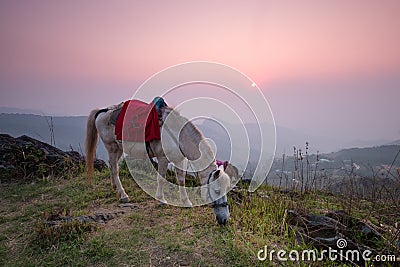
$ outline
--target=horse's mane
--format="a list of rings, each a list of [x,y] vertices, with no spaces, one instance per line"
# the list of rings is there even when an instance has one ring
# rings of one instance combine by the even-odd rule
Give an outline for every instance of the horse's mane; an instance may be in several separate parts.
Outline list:
[[[173,116],[178,120],[180,124],[184,124],[184,126],[182,129],[182,133],[183,133],[191,140],[198,144],[203,140],[205,139],[204,135],[202,133],[198,128],[198,127],[185,117],[181,115],[179,111],[173,108],[169,107],[168,108],[169,112],[173,113]],[[213,154],[212,153],[212,151],[211,147],[208,142],[205,142],[209,151],[204,151],[204,152]]]
[[[199,142],[204,139],[204,135],[200,131],[197,126],[196,126],[190,121],[185,118],[187,121],[184,127],[183,128],[184,131],[186,131],[185,134],[189,135],[192,139]],[[183,118],[185,117],[180,117]]]

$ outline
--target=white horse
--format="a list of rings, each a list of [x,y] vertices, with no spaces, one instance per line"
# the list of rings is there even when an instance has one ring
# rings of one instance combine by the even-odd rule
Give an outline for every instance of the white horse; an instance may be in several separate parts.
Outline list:
[[[168,166],[168,160],[164,150],[167,149],[169,158],[179,168],[176,168],[177,179],[179,186],[179,191],[181,200],[185,206],[192,206],[187,194],[185,187],[185,173],[179,165],[183,162],[182,156],[194,161],[205,155],[209,158],[213,159],[210,164],[197,173],[202,187],[201,194],[203,201],[212,202],[213,211],[219,224],[225,224],[230,216],[228,204],[226,195],[231,185],[231,178],[224,172],[223,168],[219,168],[215,162],[214,155],[209,144],[197,127],[170,107],[161,108],[162,112],[162,121],[169,120],[168,126],[181,125],[185,125],[180,129],[169,129],[162,145],[161,140],[154,140],[149,142],[149,157],[156,157],[158,161],[158,172],[156,198],[161,202],[165,203],[163,188],[166,182],[165,177]],[[106,109],[96,109],[91,111],[87,123],[85,146],[87,176],[88,182],[92,179],[94,167],[93,165],[97,143],[98,135],[99,135],[108,152],[112,186],[117,189],[122,202],[128,202],[129,198],[122,185],[119,177],[118,168],[118,161],[123,153],[122,143],[116,140],[115,131],[115,126],[110,123],[110,117],[113,111],[114,106]],[[171,153],[178,156],[170,157]]]

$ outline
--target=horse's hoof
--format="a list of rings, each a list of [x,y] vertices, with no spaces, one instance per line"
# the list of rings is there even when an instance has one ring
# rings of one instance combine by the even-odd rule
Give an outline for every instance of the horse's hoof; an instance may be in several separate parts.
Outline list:
[[[167,205],[167,203],[164,199],[164,201],[159,201],[159,202],[158,206],[161,207],[163,207]]]
[[[130,200],[128,196],[127,197],[121,198],[120,201],[122,203],[126,203],[130,202]]]
[[[184,207],[189,207],[187,208],[193,207],[193,205],[190,201],[186,201],[183,203]]]

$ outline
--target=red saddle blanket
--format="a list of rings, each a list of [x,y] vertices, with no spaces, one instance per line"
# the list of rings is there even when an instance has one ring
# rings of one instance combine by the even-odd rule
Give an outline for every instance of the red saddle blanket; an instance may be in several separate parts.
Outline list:
[[[124,104],[120,113],[117,119],[115,127],[115,133],[117,140],[137,142],[145,142],[150,141],[155,139],[159,140],[161,138],[160,131],[160,127],[157,112],[153,103],[149,104],[138,100],[127,100]]]

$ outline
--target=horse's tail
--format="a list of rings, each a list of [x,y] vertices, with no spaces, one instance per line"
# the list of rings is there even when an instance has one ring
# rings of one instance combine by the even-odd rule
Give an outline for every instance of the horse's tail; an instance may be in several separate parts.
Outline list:
[[[86,159],[86,160],[87,182],[91,182],[92,178],[93,178],[94,166],[94,161],[96,149],[98,138],[98,132],[95,123],[96,118],[96,114],[99,110],[100,109],[96,109],[91,111],[88,117],[86,131],[85,149]]]

